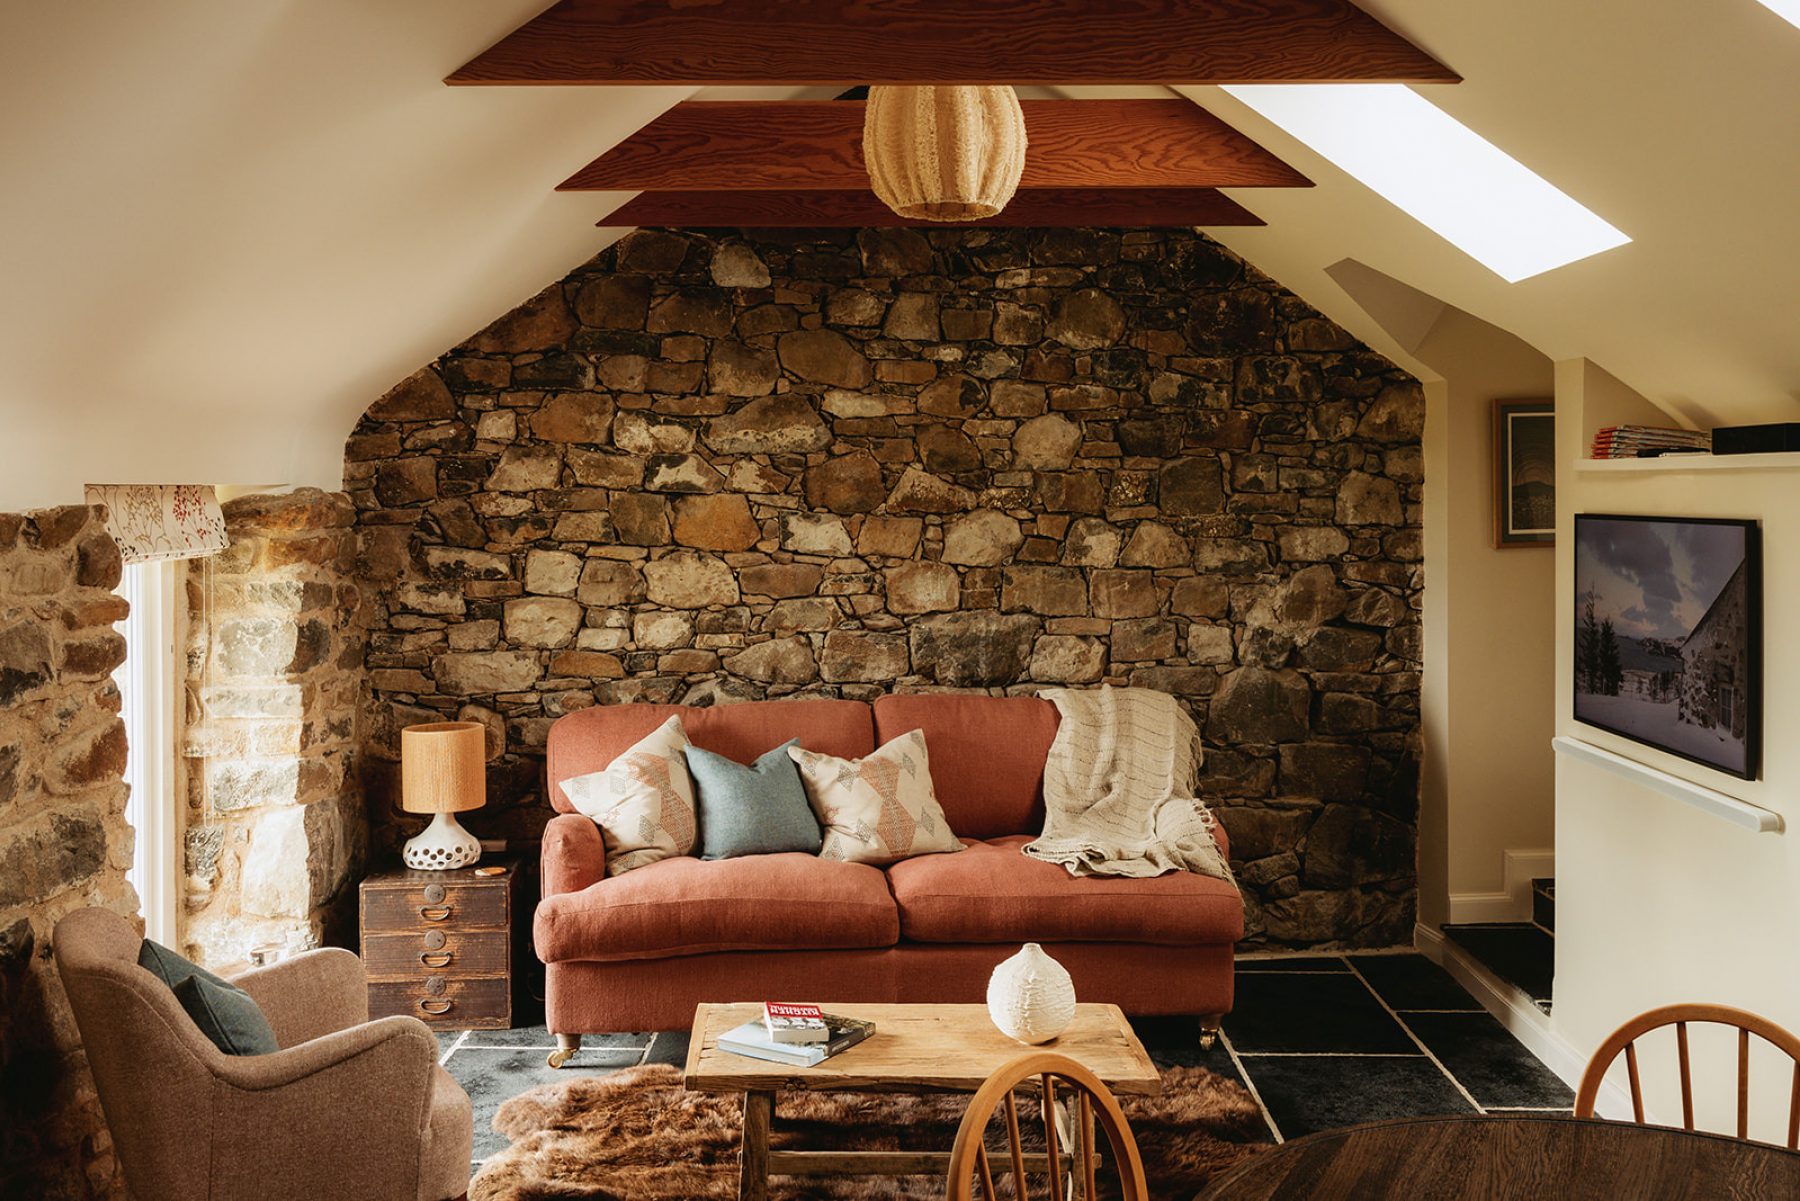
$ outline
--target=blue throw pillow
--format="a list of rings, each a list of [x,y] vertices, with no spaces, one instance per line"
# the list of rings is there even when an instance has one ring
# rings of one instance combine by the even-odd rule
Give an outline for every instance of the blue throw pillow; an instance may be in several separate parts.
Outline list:
[[[807,799],[798,769],[786,749],[799,743],[796,738],[764,754],[748,767],[712,752],[690,746],[686,752],[687,764],[695,784],[699,831],[697,851],[702,859],[717,860],[749,855],[788,852],[820,853],[822,833]]]
[[[225,1053],[238,1055],[267,1054],[281,1049],[265,1016],[247,993],[168,948],[146,939],[139,950],[138,964],[153,973],[169,987],[202,1032]]]

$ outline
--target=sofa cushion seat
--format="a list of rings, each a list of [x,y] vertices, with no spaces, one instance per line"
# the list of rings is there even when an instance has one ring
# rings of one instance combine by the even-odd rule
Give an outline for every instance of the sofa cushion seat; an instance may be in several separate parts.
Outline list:
[[[1233,883],[1182,871],[1147,879],[1070,876],[1063,867],[1027,857],[1020,851],[1034,836],[1018,835],[969,844],[961,854],[923,857],[894,864],[887,875],[899,908],[901,935],[909,941],[935,943],[1001,943],[1085,941],[1123,942],[1186,946],[1236,942],[1243,934],[1243,906]]]
[[[544,962],[650,959],[725,951],[874,948],[893,946],[899,939],[898,912],[882,871],[866,865],[835,862],[800,853],[781,853],[712,861],[681,857],[659,861],[578,891],[545,897],[535,913],[535,944]]]

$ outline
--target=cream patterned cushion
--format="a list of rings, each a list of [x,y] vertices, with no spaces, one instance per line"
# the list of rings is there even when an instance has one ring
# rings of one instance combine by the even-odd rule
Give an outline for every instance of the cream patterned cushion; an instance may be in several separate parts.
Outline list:
[[[935,795],[923,732],[916,730],[898,736],[861,760],[847,760],[791,746],[787,751],[799,768],[809,802],[825,831],[820,857],[882,866],[925,853],[958,851],[964,849],[950,828]]]
[[[605,770],[563,780],[560,784],[574,807],[600,825],[607,855],[606,868],[609,877],[668,858],[690,855],[696,845],[697,829],[694,788],[684,753],[690,744],[678,715],[671,718],[617,757]]]

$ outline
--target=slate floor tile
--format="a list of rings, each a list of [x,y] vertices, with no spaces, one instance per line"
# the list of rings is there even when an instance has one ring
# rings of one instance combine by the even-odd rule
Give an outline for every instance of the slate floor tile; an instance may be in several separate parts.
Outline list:
[[[1199,1044],[1199,1024],[1195,1017],[1132,1017],[1129,1022],[1154,1063],[1160,1068],[1179,1066],[1204,1067],[1229,1079],[1238,1078],[1238,1072],[1222,1040],[1216,1040],[1211,1049],[1202,1050]]]
[[[1366,955],[1349,957],[1350,964],[1388,1005],[1397,1010],[1446,1010],[1479,1011],[1481,1006],[1443,969],[1420,954]]]
[[[1437,1067],[1424,1057],[1316,1056],[1241,1056],[1244,1066],[1284,1139],[1355,1124],[1409,1117],[1472,1113],[1474,1109]]]
[[[1536,926],[1522,923],[1497,924],[1449,925],[1443,927],[1444,934],[1466,950],[1477,960],[1503,979],[1525,992],[1547,1010],[1551,998],[1554,970],[1554,937]]]
[[[679,1068],[685,1065],[689,1051],[690,1031],[658,1031],[650,1044],[644,1060],[646,1064],[668,1064]]]
[[[1491,1015],[1483,1012],[1464,1014],[1421,1013],[1405,1015],[1406,1024],[1484,1108],[1507,1107],[1519,1108],[1570,1107],[1574,1098],[1571,1088],[1540,1062]]]
[[[1240,958],[1235,961],[1236,973],[1299,972],[1345,972],[1349,970],[1342,957],[1336,956],[1315,956],[1294,955],[1262,958]]]
[[[1356,975],[1341,973],[1260,973],[1237,976],[1234,1011],[1225,1018],[1224,1030],[1238,1053],[1418,1053],[1418,1048]]]
[[[604,1075],[638,1064],[642,1049],[586,1049],[562,1070],[548,1068],[542,1052],[510,1049],[472,1049],[466,1045],[451,1056],[445,1068],[469,1095],[473,1107],[474,1159],[482,1160],[507,1146],[506,1138],[492,1131],[493,1116],[505,1101],[539,1085],[577,1075]]]
[[[463,1044],[465,1048],[529,1048],[547,1051],[557,1048],[556,1038],[542,1024],[503,1030],[472,1030]],[[583,1049],[601,1049],[633,1048],[641,1051],[650,1041],[651,1033],[594,1034],[583,1035]]]

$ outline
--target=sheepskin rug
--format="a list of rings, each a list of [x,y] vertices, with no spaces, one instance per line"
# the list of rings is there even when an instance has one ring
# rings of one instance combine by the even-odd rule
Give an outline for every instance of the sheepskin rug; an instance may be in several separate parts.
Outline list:
[[[495,1130],[511,1139],[511,1146],[485,1162],[471,1185],[469,1201],[729,1201],[737,1195],[737,1157],[741,1122],[738,1097],[687,1092],[675,1067],[656,1065],[544,1085],[505,1102],[494,1119]],[[1268,1135],[1253,1100],[1243,1088],[1202,1068],[1176,1067],[1164,1070],[1161,1097],[1121,1099],[1144,1160],[1152,1197],[1186,1199],[1258,1148]],[[773,1147],[794,1149],[949,1150],[967,1097],[785,1092],[777,1102]],[[773,1177],[772,1194],[781,1201],[862,1201],[942,1198],[945,1185],[940,1177],[808,1179]],[[1020,1116],[1037,1108],[1027,1099]],[[989,1142],[1003,1137],[995,1126]]]

